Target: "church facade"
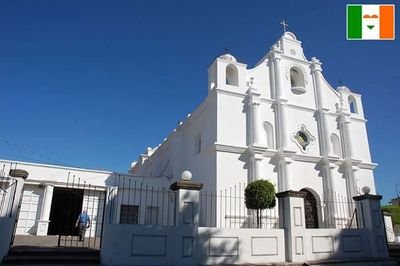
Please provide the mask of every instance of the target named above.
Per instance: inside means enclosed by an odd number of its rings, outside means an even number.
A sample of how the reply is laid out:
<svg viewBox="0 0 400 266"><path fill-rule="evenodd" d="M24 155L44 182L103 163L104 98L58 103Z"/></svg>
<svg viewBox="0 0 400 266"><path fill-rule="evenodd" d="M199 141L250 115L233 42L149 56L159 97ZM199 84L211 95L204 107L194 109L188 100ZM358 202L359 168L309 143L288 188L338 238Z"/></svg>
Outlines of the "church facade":
<svg viewBox="0 0 400 266"><path fill-rule="evenodd" d="M292 32L285 32L262 59L252 68L239 61L232 54L225 54L216 58L208 69L208 96L159 146L147 149L132 165L130 172L135 175L152 176L164 176L176 181L183 170L190 170L193 174L193 180L204 183L204 190L218 192L223 191L233 186L261 179L270 180L276 187L277 192L292 190L306 192L318 202L334 202L338 199L351 202L352 197L360 194L363 187L369 187L371 195L376 193L373 170L376 166L371 159L361 95L344 86L334 89L325 79L322 73L322 63L316 58L307 59L303 52L302 44ZM334 207L329 211L331 215L336 215L338 211ZM327 216L327 210L323 210L325 205L321 203L322 212ZM351 214L352 207L347 210Z"/></svg>

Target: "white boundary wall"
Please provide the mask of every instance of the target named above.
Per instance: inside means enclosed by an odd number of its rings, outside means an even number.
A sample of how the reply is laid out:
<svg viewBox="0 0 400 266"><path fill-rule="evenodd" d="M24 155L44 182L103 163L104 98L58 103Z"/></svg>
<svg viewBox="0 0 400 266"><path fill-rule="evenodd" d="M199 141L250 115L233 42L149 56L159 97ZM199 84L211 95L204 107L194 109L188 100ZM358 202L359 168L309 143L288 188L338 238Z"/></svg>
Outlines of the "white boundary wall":
<svg viewBox="0 0 400 266"><path fill-rule="evenodd" d="M175 226L136 225L118 224L109 222L104 225L101 254L103 265L183 265L187 266L229 264L258 264L271 263L319 261L358 259L384 260L388 258L387 248L384 241L384 228L380 208L381 196L365 194L353 198L359 203L357 207L359 212L364 214L356 217L365 229L307 229L305 223L304 200L305 192L288 191L277 194L280 205L280 229L217 228L213 227L199 227L199 191L202 185L188 181L180 181L171 185L171 190L175 192Z"/></svg>
<svg viewBox="0 0 400 266"><path fill-rule="evenodd" d="M256 263L285 262L284 229L252 229L230 228L216 228L200 227L198 230L198 263L210 265L232 263Z"/></svg>
<svg viewBox="0 0 400 266"><path fill-rule="evenodd" d="M132 225L120 224L107 224L105 226L101 256L103 265L191 265L193 260L200 264L211 265L226 263L250 263L285 262L284 229L251 229L211 228L207 227L193 228L195 230L182 230L182 228L170 226Z"/></svg>
<svg viewBox="0 0 400 266"><path fill-rule="evenodd" d="M305 238L305 253L308 261L323 260L349 259L364 258L371 257L369 233L367 229L306 229Z"/></svg>

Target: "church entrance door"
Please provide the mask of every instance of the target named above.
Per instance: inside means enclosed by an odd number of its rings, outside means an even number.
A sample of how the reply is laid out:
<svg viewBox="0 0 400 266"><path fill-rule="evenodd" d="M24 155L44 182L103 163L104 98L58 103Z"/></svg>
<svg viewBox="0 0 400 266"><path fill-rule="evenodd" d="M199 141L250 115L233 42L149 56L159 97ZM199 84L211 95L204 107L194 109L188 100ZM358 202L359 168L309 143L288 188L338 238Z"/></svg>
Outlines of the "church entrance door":
<svg viewBox="0 0 400 266"><path fill-rule="evenodd" d="M305 189L300 190L307 193L305 198L304 199L305 218L305 222L306 228L318 228L318 217L317 202L315 198L311 192Z"/></svg>

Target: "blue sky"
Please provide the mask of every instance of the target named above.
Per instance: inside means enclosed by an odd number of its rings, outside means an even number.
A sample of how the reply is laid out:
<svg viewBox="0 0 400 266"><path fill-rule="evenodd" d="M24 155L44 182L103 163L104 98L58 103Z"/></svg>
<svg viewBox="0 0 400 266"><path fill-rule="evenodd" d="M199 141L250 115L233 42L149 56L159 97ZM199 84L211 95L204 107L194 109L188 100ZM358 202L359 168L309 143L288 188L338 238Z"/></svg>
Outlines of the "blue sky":
<svg viewBox="0 0 400 266"><path fill-rule="evenodd" d="M345 5L356 1L187 1L15 1L0 1L0 110L2 127L0 133L0 158L24 160L120 171L126 171L131 161L148 146L158 145L180 121L207 96L207 69L213 59L228 47L231 53L251 67L265 54L282 33L279 22L284 17L290 28L302 42L307 57L315 56L323 62L324 76L335 88L340 82L363 95L364 109L368 123L369 140L373 161L379 163L375 176L378 192L384 195L384 202L395 195L395 183L400 184L400 177L398 173L400 120L398 114L400 91L399 81L400 41L345 41ZM380 1L365 1L362 3L382 3ZM383 3L399 3L392 0ZM398 4L395 11L399 14Z"/></svg>

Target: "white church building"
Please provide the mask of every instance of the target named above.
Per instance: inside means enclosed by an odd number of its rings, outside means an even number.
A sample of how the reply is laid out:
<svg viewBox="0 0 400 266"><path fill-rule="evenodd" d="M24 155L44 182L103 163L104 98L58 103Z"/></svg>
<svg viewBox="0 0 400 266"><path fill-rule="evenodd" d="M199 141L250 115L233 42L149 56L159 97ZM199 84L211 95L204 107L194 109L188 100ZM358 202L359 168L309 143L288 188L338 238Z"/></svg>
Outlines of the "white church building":
<svg viewBox="0 0 400 266"><path fill-rule="evenodd" d="M292 32L285 32L280 38L252 69L244 63L240 62L231 54L224 54L216 58L208 69L208 95L204 101L157 147L150 148L133 163L130 171L133 175L162 176L177 180L183 170L189 169L193 174L193 180L204 184L204 190L218 193L237 185L260 179L269 179L276 187L277 192L291 190L308 192L308 198L320 203L314 214L320 222L313 227L321 226L330 214L338 217L338 210L320 202L352 201L352 197L360 194L363 187L369 187L372 194L376 194L373 171L377 164L371 161L366 125L361 96L344 86L335 89L325 79L322 73L322 63L315 56L308 60L304 54L302 44ZM344 211L348 217L355 208L351 206Z"/></svg>
<svg viewBox="0 0 400 266"><path fill-rule="evenodd" d="M16 235L32 235L58 237L57 247L88 247L100 250L102 265L201 265L298 262L329 260L370 260L371 265L385 265L388 255L380 202L382 196L376 195L373 171L376 165L371 158L361 96L344 86L334 89L322 76L322 63L313 56L310 61L305 57L301 43L292 32L285 32L252 69L229 53L218 56L208 69L208 97L155 148L147 148L131 166L128 174L107 171L23 162L0 160L0 235L5 236L0 243L0 260L6 255ZM276 189L277 207L261 212L261 222L255 222L255 211L246 209L243 194L246 185L262 178L273 183ZM78 215L86 209L92 220L84 241L79 242L75 223Z"/></svg>

